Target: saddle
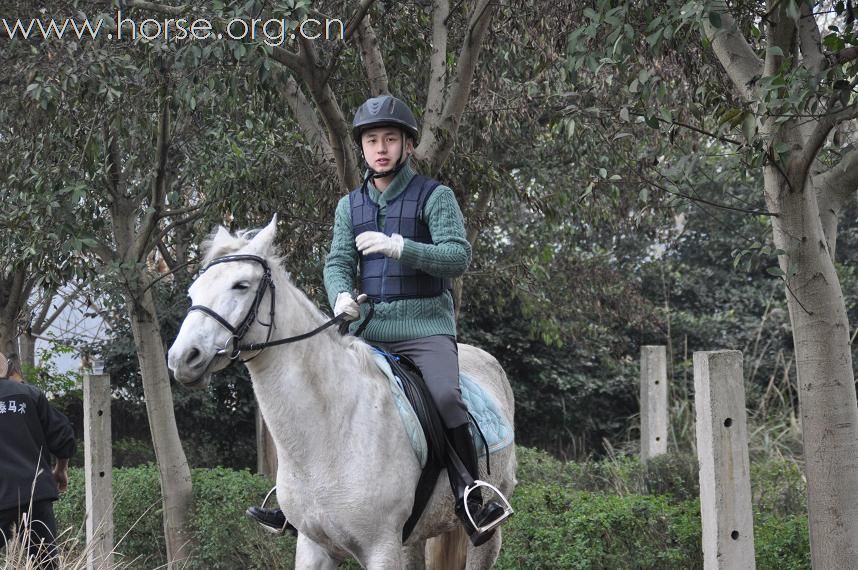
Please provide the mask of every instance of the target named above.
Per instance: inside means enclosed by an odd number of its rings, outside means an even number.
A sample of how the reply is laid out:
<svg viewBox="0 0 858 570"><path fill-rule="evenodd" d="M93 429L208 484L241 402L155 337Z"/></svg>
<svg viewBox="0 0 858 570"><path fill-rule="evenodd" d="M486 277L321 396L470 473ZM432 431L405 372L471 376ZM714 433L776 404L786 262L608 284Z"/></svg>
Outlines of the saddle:
<svg viewBox="0 0 858 570"><path fill-rule="evenodd" d="M387 376L402 420L418 459L423 468L417 486L411 514L403 527L402 540L406 540L410 535L429 501L441 471L445 469L447 442L443 423L438 410L418 369L407 357L391 354L373 346L377 365ZM474 428L475 447L486 456L488 474L490 471L490 454L512 443L513 437L511 426L494 400L474 381L465 375L459 375L463 396ZM488 437L482 432L485 426Z"/></svg>

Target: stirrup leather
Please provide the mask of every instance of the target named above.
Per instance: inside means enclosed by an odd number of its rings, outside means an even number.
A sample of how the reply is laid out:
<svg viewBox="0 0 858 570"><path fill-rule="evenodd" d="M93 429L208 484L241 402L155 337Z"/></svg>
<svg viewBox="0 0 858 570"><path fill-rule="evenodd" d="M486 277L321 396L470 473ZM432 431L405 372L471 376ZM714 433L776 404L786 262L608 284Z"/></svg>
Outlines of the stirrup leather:
<svg viewBox="0 0 858 570"><path fill-rule="evenodd" d="M498 488L482 480L475 480L474 484L466 487L463 497L463 507L469 521L479 534L485 533L495 528L512 515L514 511L506 497L502 494ZM504 511L502 515L483 526L478 526L470 512L468 498L469 494L475 490L482 487L489 488L499 500ZM483 505L487 504L488 500L484 498Z"/></svg>

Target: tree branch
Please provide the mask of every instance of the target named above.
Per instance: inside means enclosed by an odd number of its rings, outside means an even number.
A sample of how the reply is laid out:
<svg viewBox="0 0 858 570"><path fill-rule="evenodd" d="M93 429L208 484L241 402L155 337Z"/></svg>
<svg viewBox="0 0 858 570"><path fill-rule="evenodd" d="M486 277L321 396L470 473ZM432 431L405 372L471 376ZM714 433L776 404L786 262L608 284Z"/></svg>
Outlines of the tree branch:
<svg viewBox="0 0 858 570"><path fill-rule="evenodd" d="M435 0L432 16L433 25L432 30L432 53L430 59L430 76L427 90L426 109L423 120L423 131L430 135L438 128L443 110L447 73L447 50L448 34L447 19L450 13L449 0Z"/></svg>
<svg viewBox="0 0 858 570"><path fill-rule="evenodd" d="M199 219L204 215L200 211L181 219L176 220L169 224L155 236L153 242L156 244L162 241L165 236L169 234L170 231L180 226L188 224Z"/></svg>
<svg viewBox="0 0 858 570"><path fill-rule="evenodd" d="M821 116L816 122L813 128L805 139L802 148L802 156L805 164L810 165L816 157L832 129L840 123L858 117L858 104L854 104L839 110L827 113Z"/></svg>
<svg viewBox="0 0 858 570"><path fill-rule="evenodd" d="M337 47L331 59L328 67L322 78L322 83L325 85L341 60L340 55L362 22L375 0L362 0L347 24L343 34L343 40Z"/></svg>
<svg viewBox="0 0 858 570"><path fill-rule="evenodd" d="M300 77L303 77L305 70L303 61L300 54L293 52L277 46L274 46L271 55L274 60L283 65Z"/></svg>
<svg viewBox="0 0 858 570"><path fill-rule="evenodd" d="M161 210L160 214L160 219L182 215L195 211L208 206L207 202L204 201L199 204L192 206L185 207L181 208Z"/></svg>
<svg viewBox="0 0 858 570"><path fill-rule="evenodd" d="M70 304L83 287L82 285L76 285L73 291L63 295L63 301L53 312L49 317L47 315L53 295L46 298L44 305L38 319L31 324L33 331L37 334L41 334L47 330Z"/></svg>
<svg viewBox="0 0 858 570"><path fill-rule="evenodd" d="M170 97L168 93L168 87L166 79L160 90L160 114L156 152L157 159L156 176L152 189L149 207L141 222L139 231L131 249L129 259L139 262L143 261L151 247L150 239L157 226L166 193L167 184L171 121L170 108Z"/></svg>
<svg viewBox="0 0 858 570"><path fill-rule="evenodd" d="M437 128L425 135L417 150L417 158L429 160L431 175L438 172L452 149L454 137L467 102L482 43L498 5L491 0L478 0L469 19L468 26L458 58L456 76L451 85L449 95L444 106L443 115Z"/></svg>
<svg viewBox="0 0 858 570"><path fill-rule="evenodd" d="M124 191L121 174L121 165L116 137L112 133L109 125L109 121L106 121L102 129L105 143L107 146L107 151L109 163L108 168L109 175L108 182L108 191L114 201L122 199L124 195Z"/></svg>
<svg viewBox="0 0 858 570"><path fill-rule="evenodd" d="M812 176L814 186L817 190L818 195L824 195L826 201L846 201L858 188L858 149L853 149L842 157L839 162L827 170Z"/></svg>
<svg viewBox="0 0 858 570"><path fill-rule="evenodd" d="M358 171L357 160L351 140L351 132L344 115L330 86L325 79L324 70L320 69L317 53L310 40L300 37L305 70L303 77L327 130L329 143L336 162L338 179L344 190L356 187L358 183Z"/></svg>
<svg viewBox="0 0 858 570"><path fill-rule="evenodd" d="M369 84L371 96L375 96L389 93L387 73L376 35L371 25L369 13L360 22L356 37L361 53L361 58Z"/></svg>
<svg viewBox="0 0 858 570"><path fill-rule="evenodd" d="M767 78L777 74L785 58L793 52L792 47L796 27L795 21L786 14L786 6L784 0L775 0L770 13L775 15L767 20L767 46L763 73ZM777 47L782 51L779 55L773 48Z"/></svg>
<svg viewBox="0 0 858 570"><path fill-rule="evenodd" d="M725 6L718 13L721 19L721 28L714 28L707 17L703 23L704 33L711 42L714 53L741 94L747 100L752 100L756 94L754 84L763 72L763 63L753 50L745 38L739 31L734 19Z"/></svg>
<svg viewBox="0 0 858 570"><path fill-rule="evenodd" d="M831 56L830 57L834 65L839 65L850 62L858 58L858 46L850 46L839 51Z"/></svg>
<svg viewBox="0 0 858 570"><path fill-rule="evenodd" d="M50 290L43 290L44 294L38 314L31 320L29 325L30 331L35 330L39 333L48 327L42 325L46 322L52 299L56 293L56 290L52 289ZM60 311L59 310L54 313L51 323L57 317ZM64 301L62 308L68 305L68 303ZM68 300L69 296L64 298Z"/></svg>
<svg viewBox="0 0 858 570"><path fill-rule="evenodd" d="M806 68L815 74L823 71L826 63L822 47L820 32L809 2L800 2L801 13L798 24L799 39L801 51L804 57L804 64Z"/></svg>
<svg viewBox="0 0 858 570"><path fill-rule="evenodd" d="M305 138L319 161L325 165L332 175L337 176L336 161L332 148L325 136L324 130L315 112L294 77L289 77L286 83L285 98Z"/></svg>
<svg viewBox="0 0 858 570"><path fill-rule="evenodd" d="M156 245L159 252L163 258L168 267L171 271L177 266L177 262L170 253L168 248L164 242L163 239L159 239Z"/></svg>

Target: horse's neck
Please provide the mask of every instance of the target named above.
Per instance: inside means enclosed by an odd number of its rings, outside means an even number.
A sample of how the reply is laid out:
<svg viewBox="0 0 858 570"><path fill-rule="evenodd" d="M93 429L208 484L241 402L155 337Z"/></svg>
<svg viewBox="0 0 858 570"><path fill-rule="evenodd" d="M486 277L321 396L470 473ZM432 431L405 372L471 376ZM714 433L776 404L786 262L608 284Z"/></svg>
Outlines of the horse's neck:
<svg viewBox="0 0 858 570"><path fill-rule="evenodd" d="M379 389L378 372L365 366L354 350L348 348L328 329L314 336L296 343L268 348L247 363L253 382L258 403L275 441L288 457L299 460L301 455L317 450L332 449L341 444L347 445L346 439L342 435L363 409L370 411L383 396ZM297 290L287 284L277 283L278 299L272 340L302 334L319 326L322 322ZM375 429L375 425L367 425L367 429Z"/></svg>

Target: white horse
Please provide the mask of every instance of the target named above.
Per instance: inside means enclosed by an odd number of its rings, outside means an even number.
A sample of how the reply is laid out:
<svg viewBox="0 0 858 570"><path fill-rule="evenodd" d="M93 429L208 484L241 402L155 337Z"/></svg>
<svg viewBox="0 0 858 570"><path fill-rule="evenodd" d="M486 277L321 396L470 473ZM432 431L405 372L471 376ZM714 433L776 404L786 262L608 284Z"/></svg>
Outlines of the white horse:
<svg viewBox="0 0 858 570"><path fill-rule="evenodd" d="M399 416L388 382L373 360L370 347L360 339L340 336L331 327L305 340L252 352L241 352L251 377L256 399L276 445L278 462L276 492L287 519L298 529L295 569L330 570L351 556L367 569L416 569L431 568L481 570L492 569L501 547L501 528L485 545L472 547L454 514L452 493L445 471L441 472L428 506L408 539L402 543L402 529L411 512L421 468ZM250 240L245 232L233 237L221 226L210 241L205 261L209 265L188 290L195 310L189 312L169 352L169 366L177 380L186 386L205 387L212 373L227 366L240 339L242 345L297 335L313 330L328 320L293 283L272 250L277 218ZM459 345L461 371L474 379L497 400L512 425L514 402L510 385L499 363L487 353L469 345ZM510 445L491 455L491 476L480 477L509 497L515 486L515 447ZM239 256L211 264L224 256Z"/></svg>

